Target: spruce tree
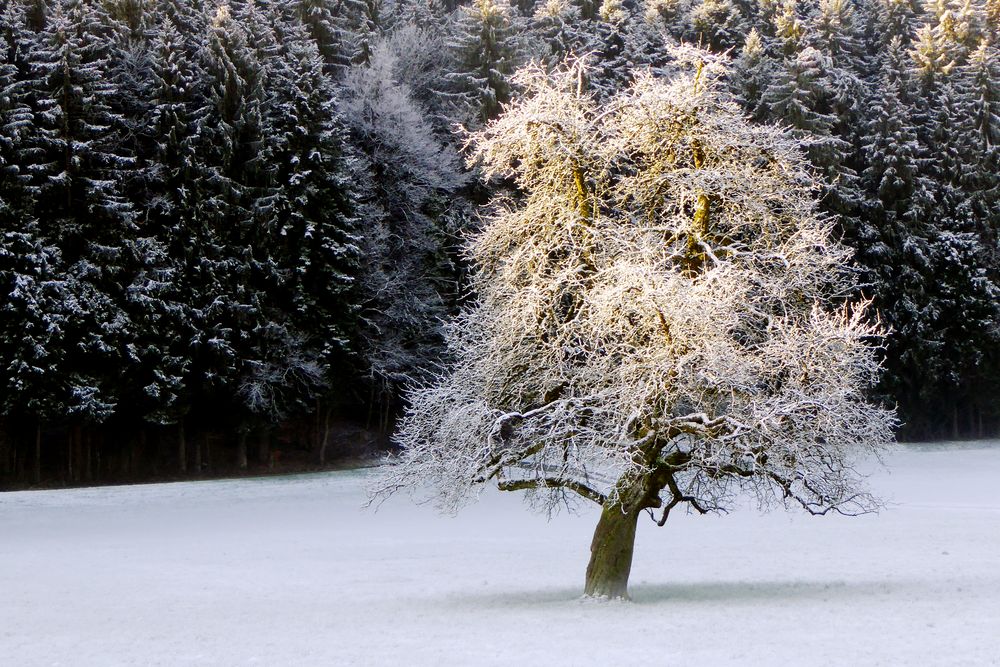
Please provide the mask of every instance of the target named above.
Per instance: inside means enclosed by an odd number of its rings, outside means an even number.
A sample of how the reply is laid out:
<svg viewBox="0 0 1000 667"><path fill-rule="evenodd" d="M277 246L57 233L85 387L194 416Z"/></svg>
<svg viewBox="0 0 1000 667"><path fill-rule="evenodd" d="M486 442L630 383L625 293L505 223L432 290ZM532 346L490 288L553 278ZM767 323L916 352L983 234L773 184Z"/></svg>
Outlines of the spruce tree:
<svg viewBox="0 0 1000 667"><path fill-rule="evenodd" d="M737 99L751 115L757 116L763 96L770 84L774 73L775 62L767 55L764 41L755 27L749 33L739 54L734 61L733 70L732 86Z"/></svg>
<svg viewBox="0 0 1000 667"><path fill-rule="evenodd" d="M347 131L337 109L337 98L328 77L324 76L321 55L298 27L291 25L271 70L271 94L263 120L266 152L275 170L258 212L259 244L267 249L267 262L274 268L266 289L269 302L282 311L278 318L284 330L286 357L272 360L275 368L284 372L283 384L275 389L279 416L302 411L316 398L338 384L335 380L352 372L355 365L358 293L355 282L360 269L358 222L354 214L354 188L350 180L350 158L346 155ZM340 387L338 399L344 399L346 392Z"/></svg>
<svg viewBox="0 0 1000 667"><path fill-rule="evenodd" d="M801 140L812 163L824 170L828 183L835 183L840 175L846 154L850 149L850 145L834 133L838 118L833 109L831 95L833 88L830 75L831 64L829 58L812 47L805 47L802 51L784 60L783 65L777 68L771 83L763 94L762 102L766 107L768 117L791 127Z"/></svg>
<svg viewBox="0 0 1000 667"><path fill-rule="evenodd" d="M295 0L293 6L298 18L307 29L318 48L327 66L327 70L339 78L351 64L367 57L365 53L371 32L374 28L374 5L364 0Z"/></svg>
<svg viewBox="0 0 1000 667"><path fill-rule="evenodd" d="M445 84L442 93L454 110L454 118L461 122L477 124L494 117L511 96L510 76L519 62L520 48L514 11L506 0L475 0L472 4L461 8L447 47L453 70L445 76Z"/></svg>
<svg viewBox="0 0 1000 667"><path fill-rule="evenodd" d="M716 50L723 50L734 47L741 43L749 29L746 18L733 0L701 0L692 8L690 16L691 36L699 43Z"/></svg>
<svg viewBox="0 0 1000 667"><path fill-rule="evenodd" d="M120 389L109 369L122 369L132 362L129 350L132 323L120 307L120 295L138 261L135 240L134 211L122 192L121 183L134 164L132 157L120 151L122 118L113 108L119 90L106 76L112 38L107 17L97 4L76 0L56 4L31 42L29 54L34 128L23 149L31 179L28 189L33 198L42 238L59 247L66 270L65 284L74 301L74 314L66 331L69 392L67 411L75 422L100 423L112 415Z"/></svg>
<svg viewBox="0 0 1000 667"><path fill-rule="evenodd" d="M141 165L129 183L130 198L143 212L141 225L146 260L126 301L140 327L136 348L141 364L131 381L136 389L130 395L135 412L151 423L174 424L184 417L193 401L193 351L191 343L200 336L194 325L192 311L202 293L197 278L199 264L211 262L213 256L200 242L198 209L196 205L200 180L209 174L200 170L194 142L197 132L197 120L207 114L203 71L194 56L197 50L196 32L185 38L177 26L178 12L164 11L148 49L147 98L139 134Z"/></svg>
<svg viewBox="0 0 1000 667"><path fill-rule="evenodd" d="M532 32L532 42L535 46L534 55L549 67L553 67L572 54L582 54L588 50L591 37L582 27L579 7L568 0L547 0L536 6L530 27Z"/></svg>

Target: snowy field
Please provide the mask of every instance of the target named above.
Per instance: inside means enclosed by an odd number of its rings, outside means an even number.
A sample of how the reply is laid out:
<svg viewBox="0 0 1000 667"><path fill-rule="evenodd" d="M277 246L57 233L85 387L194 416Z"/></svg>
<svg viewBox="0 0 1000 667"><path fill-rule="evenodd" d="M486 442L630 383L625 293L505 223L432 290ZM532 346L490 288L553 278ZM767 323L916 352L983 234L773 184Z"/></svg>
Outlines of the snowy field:
<svg viewBox="0 0 1000 667"><path fill-rule="evenodd" d="M41 665L645 665L1000 665L1000 442L902 448L889 457L890 472L876 471L871 484L891 505L879 515L851 518L743 511L721 517L674 516L663 530L641 522L629 603L597 603L579 600L596 511L547 519L527 512L517 495L491 493L456 518L442 517L399 496L374 513L362 509L365 472L343 472L296 477L0 494L0 666Z"/></svg>

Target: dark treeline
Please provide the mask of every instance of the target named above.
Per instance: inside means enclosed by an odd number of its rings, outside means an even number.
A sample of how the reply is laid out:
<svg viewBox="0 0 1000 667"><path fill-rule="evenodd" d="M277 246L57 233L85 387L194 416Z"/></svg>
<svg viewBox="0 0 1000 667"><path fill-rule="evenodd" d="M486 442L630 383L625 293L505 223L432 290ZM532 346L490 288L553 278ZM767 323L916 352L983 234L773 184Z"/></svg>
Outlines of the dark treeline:
<svg viewBox="0 0 1000 667"><path fill-rule="evenodd" d="M348 16L314 4L30 0L0 4L0 166L0 288L3 292L0 355L1 475L19 480L81 482L240 469L274 461L271 446L321 463L345 420L383 430L401 381L413 377L437 355L436 329L447 308L456 274L446 258L461 211L450 200L465 181L453 151L447 154L405 92L393 90L391 74L357 72L351 99L335 85L358 55L354 36L367 29L365 5ZM371 109L365 104L399 95L398 105Z"/></svg>
<svg viewBox="0 0 1000 667"><path fill-rule="evenodd" d="M880 399L900 407L904 438L973 437L996 433L1000 422L1000 60L1000 2L700 0L566 0L456 3L431 0L0 0L0 480L19 483L112 481L240 470L292 460L320 464L347 442L390 430L403 387L446 363L440 329L463 295L462 237L484 195L463 165L456 125L475 126L495 115L516 91L511 74L531 58L553 65L570 54L588 54L594 65L590 87L610 95L645 67L666 74L691 65L666 57L666 43L697 43L731 60L730 90L755 120L791 126L825 183L824 202L863 272L863 289L890 328Z"/></svg>

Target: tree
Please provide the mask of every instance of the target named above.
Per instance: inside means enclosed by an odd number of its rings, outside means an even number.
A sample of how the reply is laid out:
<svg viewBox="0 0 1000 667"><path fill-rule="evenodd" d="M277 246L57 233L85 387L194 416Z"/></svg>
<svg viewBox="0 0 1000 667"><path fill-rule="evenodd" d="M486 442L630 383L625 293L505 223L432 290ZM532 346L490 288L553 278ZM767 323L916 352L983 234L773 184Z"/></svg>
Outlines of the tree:
<svg viewBox="0 0 1000 667"><path fill-rule="evenodd" d="M454 34L446 47L453 61L454 71L445 75L446 85L442 93L450 99L457 119L463 122L480 123L495 116L501 107L510 97L509 77L516 65L520 47L515 29L515 15L507 0L475 0L471 5L461 8L459 17L454 26Z"/></svg>
<svg viewBox="0 0 1000 667"><path fill-rule="evenodd" d="M355 283L360 271L358 221L354 215L355 186L350 182L351 160L344 154L349 134L338 112L338 101L330 79L323 74L323 59L300 25L285 26L280 51L270 64L271 96L264 108L262 152L275 174L257 193L257 237L252 245L259 248L257 262L271 268L261 273L271 321L267 329L277 335L281 345L275 345L272 335L266 350L272 420L303 412L323 394L339 393L340 400L348 393L333 379L351 374L358 323L358 291Z"/></svg>
<svg viewBox="0 0 1000 667"><path fill-rule="evenodd" d="M837 61L844 62L844 67L857 66L860 62L864 50L856 31L854 5L846 0L820 0L817 13L813 20L811 35L814 46Z"/></svg>
<svg viewBox="0 0 1000 667"><path fill-rule="evenodd" d="M535 56L546 64L554 67L570 55L583 53L587 50L592 37L581 27L580 8L568 0L548 0L538 5L532 18L531 27L533 32L531 43L537 46Z"/></svg>
<svg viewBox="0 0 1000 667"><path fill-rule="evenodd" d="M761 105L762 99L770 84L775 72L776 64L766 53L764 41L755 27L748 33L740 54L734 61L732 83L733 92L746 111L753 117L768 112L767 105Z"/></svg>
<svg viewBox="0 0 1000 667"><path fill-rule="evenodd" d="M121 183L134 166L134 160L120 150L123 119L113 108L119 90L105 75L112 41L107 17L99 5L76 0L57 3L30 41L28 53L33 129L21 147L26 173L32 177L25 187L35 203L34 212L43 245L58 246L65 269L65 286L73 301L65 332L67 368L62 371L68 385L67 414L75 424L101 423L113 414L120 393L107 367L125 368L130 362L127 352L133 325L115 300L122 284L128 284L138 256L135 241L134 211L122 192Z"/></svg>
<svg viewBox="0 0 1000 667"><path fill-rule="evenodd" d="M776 70L770 84L762 96L762 104L766 106L770 119L777 120L789 126L800 140L813 164L823 170L827 182L842 187L842 181L852 181L853 174L845 174L844 163L852 146L834 131L839 121L835 95L840 87L835 82L830 59L813 47L805 47L793 57L787 59Z"/></svg>
<svg viewBox="0 0 1000 667"><path fill-rule="evenodd" d="M454 293L454 277L448 252L449 236L457 231L461 200L454 196L467 181L453 152L438 137L406 85L396 78L399 54L395 40L387 39L375 45L370 63L352 68L344 77L342 111L359 158L353 166L357 188L359 217L363 220L361 246L364 268L358 280L362 303L360 331L373 396L388 407L402 385L423 379L442 353L440 321L448 315L447 295Z"/></svg>
<svg viewBox="0 0 1000 667"><path fill-rule="evenodd" d="M661 526L679 504L701 513L726 510L739 490L754 494L763 508L775 501L796 504L815 514L864 512L874 501L862 491L850 461L856 452L875 452L890 438L894 414L866 404L863 395L879 371L871 341L878 328L865 323L865 304L844 305L843 296L851 288L846 249L832 240L830 223L818 214L808 167L791 138L776 128L750 125L701 70L667 84L646 76L602 106L578 86L585 73L578 63L551 76L531 67L516 77L526 94L502 116L470 139L485 174L512 177L524 195L516 204L500 201L469 249L478 270L472 281L478 297L451 326L448 339L456 363L428 387L415 390L396 439L402 454L374 490L376 498L410 485L429 491L444 509L457 509L479 486L496 481L501 490L528 490L539 505L551 510L575 496L601 505L584 589L589 596L626 597L637 518L658 508Z"/></svg>
<svg viewBox="0 0 1000 667"><path fill-rule="evenodd" d="M715 49L722 50L733 47L740 43L749 30L747 23L736 3L731 0L702 0L692 9L690 17L692 36Z"/></svg>
<svg viewBox="0 0 1000 667"><path fill-rule="evenodd" d="M914 19L920 12L918 3L914 0L879 0L871 10L873 24L870 32L873 41L877 43L879 49L885 49L895 38L907 45L912 35Z"/></svg>
<svg viewBox="0 0 1000 667"><path fill-rule="evenodd" d="M336 76L340 76L359 56L362 45L362 39L370 28L367 20L370 6L363 0L296 0L291 4L300 21L304 24L327 64L327 69Z"/></svg>

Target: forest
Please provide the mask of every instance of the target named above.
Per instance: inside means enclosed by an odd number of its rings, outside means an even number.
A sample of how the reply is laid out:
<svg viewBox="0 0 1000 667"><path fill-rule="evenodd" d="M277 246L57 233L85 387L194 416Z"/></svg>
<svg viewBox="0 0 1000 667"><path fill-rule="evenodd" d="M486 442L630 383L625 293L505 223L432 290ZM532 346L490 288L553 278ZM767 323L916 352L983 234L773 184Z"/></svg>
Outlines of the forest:
<svg viewBox="0 0 1000 667"><path fill-rule="evenodd" d="M427 383L451 363L443 323L474 298L466 238L481 227L485 201L524 199L515 182L503 177L484 179L467 139L519 98L518 69L530 64L553 71L571 56L588 62L579 84L600 104L646 76L665 80L693 69L682 43L721 70L725 94L754 124L787 127L820 181L821 211L852 254L853 292L843 299L872 300L871 321L888 332L878 351L883 373L869 400L899 413L899 439L978 438L1000 434L1000 0L536 0L458 2L428 0L0 0L0 485L101 483L223 474L291 465L314 466L387 443L411 387Z"/></svg>

